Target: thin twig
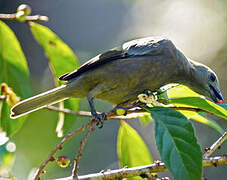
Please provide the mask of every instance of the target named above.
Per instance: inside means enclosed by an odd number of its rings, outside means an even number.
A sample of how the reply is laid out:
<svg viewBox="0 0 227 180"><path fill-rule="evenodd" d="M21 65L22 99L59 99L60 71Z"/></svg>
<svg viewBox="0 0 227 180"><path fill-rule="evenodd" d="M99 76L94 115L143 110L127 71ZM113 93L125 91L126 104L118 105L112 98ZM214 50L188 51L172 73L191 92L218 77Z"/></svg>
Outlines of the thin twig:
<svg viewBox="0 0 227 180"><path fill-rule="evenodd" d="M48 21L48 17L46 16L36 15L32 15L34 16L25 16L25 21L37 21L46 22ZM0 19L9 20L17 20L16 17L16 13L12 14L0 14Z"/></svg>
<svg viewBox="0 0 227 180"><path fill-rule="evenodd" d="M61 112L67 114L78 116L85 116L90 117L92 116L90 112L84 111L80 111L76 112L69 109L56 107L57 106L48 105L50 106L45 107L45 109L46 109L57 112Z"/></svg>
<svg viewBox="0 0 227 180"><path fill-rule="evenodd" d="M138 176L143 176L144 174L153 173L163 172L169 170L165 167L164 163L160 162L162 163L156 163L144 166L141 166L129 168L124 168L113 170L103 172L99 173L91 174L86 175L78 176L78 180L104 180L117 179L128 178ZM227 164L227 156L217 156L215 157L205 158L202 163L203 167L210 166L215 166L220 165ZM71 176L70 177L66 177L58 179L54 179L57 180L74 180L76 179Z"/></svg>
<svg viewBox="0 0 227 180"><path fill-rule="evenodd" d="M58 150L62 149L62 146L72 137L82 131L83 131L92 125L96 123L94 122L96 121L92 120L90 121L81 127L70 133L68 133L68 135L64 138L62 140L51 152L47 158L41 165L36 174L34 180L39 180L39 178L47 164L54 159L54 155Z"/></svg>
<svg viewBox="0 0 227 180"><path fill-rule="evenodd" d="M227 132L226 132L214 143L213 144L211 147L205 149L206 151L203 156L204 156L204 158L211 156L214 152L214 151L220 147L227 139Z"/></svg>
<svg viewBox="0 0 227 180"><path fill-rule="evenodd" d="M74 159L74 167L72 173L73 177L76 178L78 177L78 167L80 159L82 156L82 152L84 148L86 141L87 143L88 138L95 129L96 126L93 125L92 128L91 126L84 138L81 140L79 149L77 154L75 158Z"/></svg>
<svg viewBox="0 0 227 180"><path fill-rule="evenodd" d="M109 119L117 119L126 120L138 117L138 116L143 114L143 113L147 112L147 111L140 109L141 110L136 109L138 110L129 110L127 114L127 116L121 116L115 115L117 114L112 112L107 113L106 118ZM57 112L63 112L63 113L77 116L81 116L92 117L91 113L87 111L79 111L77 112L64 108L63 109L55 106L49 106L45 107L46 109ZM99 113L101 112L96 112Z"/></svg>

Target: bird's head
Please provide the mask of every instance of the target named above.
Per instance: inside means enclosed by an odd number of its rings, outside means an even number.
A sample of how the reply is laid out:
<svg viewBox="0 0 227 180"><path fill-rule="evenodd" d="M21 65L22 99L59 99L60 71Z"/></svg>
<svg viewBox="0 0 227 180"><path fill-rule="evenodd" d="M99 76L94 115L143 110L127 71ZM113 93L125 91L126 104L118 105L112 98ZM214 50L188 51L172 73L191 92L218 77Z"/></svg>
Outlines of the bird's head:
<svg viewBox="0 0 227 180"><path fill-rule="evenodd" d="M192 89L198 93L205 96L210 98L215 102L224 102L224 99L222 95L219 87L219 83L217 75L208 67L200 63L193 61L190 60L190 61L193 66L191 74L192 78Z"/></svg>

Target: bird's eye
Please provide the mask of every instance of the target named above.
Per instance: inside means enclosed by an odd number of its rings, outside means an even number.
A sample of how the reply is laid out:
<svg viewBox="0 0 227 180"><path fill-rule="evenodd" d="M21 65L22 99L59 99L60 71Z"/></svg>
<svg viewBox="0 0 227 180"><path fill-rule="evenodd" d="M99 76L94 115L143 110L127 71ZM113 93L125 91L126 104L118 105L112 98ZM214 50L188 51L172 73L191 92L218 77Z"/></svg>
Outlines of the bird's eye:
<svg viewBox="0 0 227 180"><path fill-rule="evenodd" d="M216 76L212 73L211 72L210 79L213 83L216 79Z"/></svg>

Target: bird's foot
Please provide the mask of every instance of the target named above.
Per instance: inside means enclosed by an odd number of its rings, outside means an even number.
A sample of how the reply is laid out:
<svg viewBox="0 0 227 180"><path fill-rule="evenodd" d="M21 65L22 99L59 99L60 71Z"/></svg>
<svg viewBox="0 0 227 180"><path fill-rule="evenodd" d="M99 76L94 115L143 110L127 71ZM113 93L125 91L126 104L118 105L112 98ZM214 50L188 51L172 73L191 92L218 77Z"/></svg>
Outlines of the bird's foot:
<svg viewBox="0 0 227 180"><path fill-rule="evenodd" d="M106 113L97 114L97 113L93 115L94 118L96 122L96 126L99 128L102 128L104 123L104 120L106 120Z"/></svg>

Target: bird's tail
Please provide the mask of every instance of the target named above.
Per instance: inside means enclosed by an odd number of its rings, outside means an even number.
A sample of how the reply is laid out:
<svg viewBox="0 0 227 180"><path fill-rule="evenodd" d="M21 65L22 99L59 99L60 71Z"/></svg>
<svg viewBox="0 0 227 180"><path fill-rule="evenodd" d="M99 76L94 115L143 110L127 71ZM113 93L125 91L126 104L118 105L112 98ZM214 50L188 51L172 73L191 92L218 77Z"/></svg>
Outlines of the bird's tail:
<svg viewBox="0 0 227 180"><path fill-rule="evenodd" d="M66 85L62 85L62 86L55 88L43 93L37 95L27 99L21 101L12 107L11 112L11 118L17 118L31 112L35 111L44 107L48 105L54 104L58 102L62 101L69 98L69 97L66 90L67 86Z"/></svg>

